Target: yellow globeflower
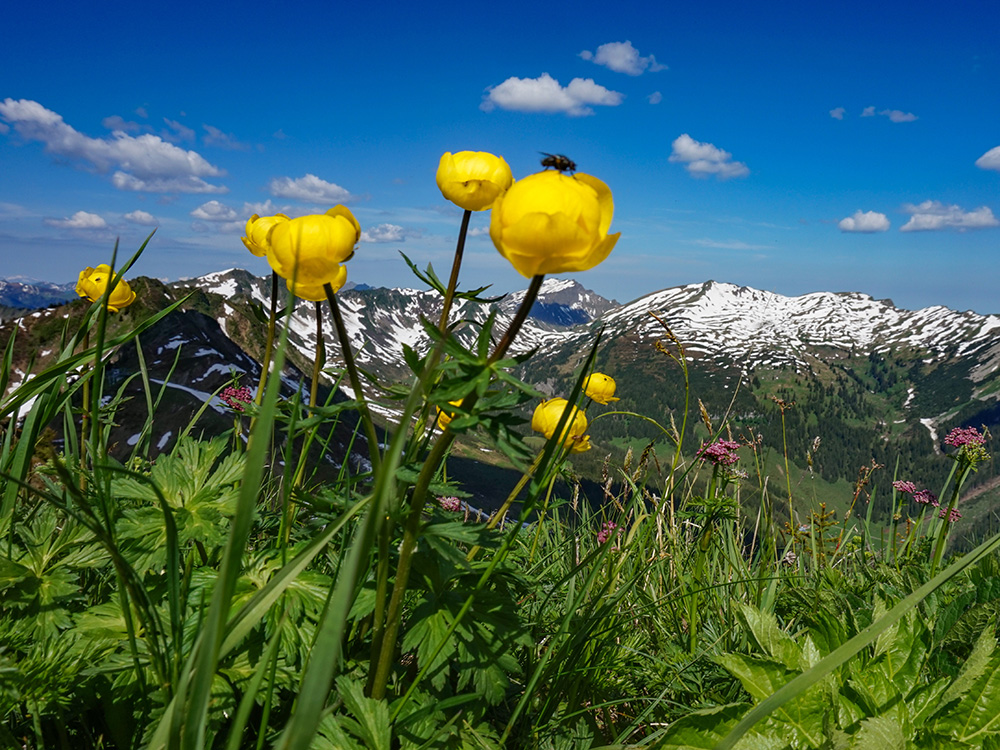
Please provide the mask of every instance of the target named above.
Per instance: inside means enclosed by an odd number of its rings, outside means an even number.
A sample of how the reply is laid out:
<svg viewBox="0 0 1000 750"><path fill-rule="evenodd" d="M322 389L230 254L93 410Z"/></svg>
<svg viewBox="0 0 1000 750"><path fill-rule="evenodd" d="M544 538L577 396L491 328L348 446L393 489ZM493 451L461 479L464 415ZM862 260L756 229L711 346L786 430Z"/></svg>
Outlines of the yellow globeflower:
<svg viewBox="0 0 1000 750"><path fill-rule="evenodd" d="M287 215L279 213L273 216L260 217L255 213L246 223L246 236L241 238L248 250L257 257L265 257L268 249L267 238L269 231L276 224L290 219Z"/></svg>
<svg viewBox="0 0 1000 750"><path fill-rule="evenodd" d="M295 294L303 298L317 300L324 299L323 285L328 283L338 289L346 281L346 270L340 265L351 257L361 234L360 226L350 210L340 204L321 215L311 215L274 223L267 235L267 260L276 273L286 279Z"/></svg>
<svg viewBox="0 0 1000 750"><path fill-rule="evenodd" d="M595 402L604 405L620 399L613 395L616 390L616 382L610 376L600 373L595 372L589 376L584 386L585 394Z"/></svg>
<svg viewBox="0 0 1000 750"><path fill-rule="evenodd" d="M80 272L76 291L81 297L85 297L91 302L97 302L105 292L112 275L110 266L106 264L101 264L95 268L88 267ZM136 298L136 294L124 279L119 279L110 296L108 303L108 309L112 312L116 312L132 304Z"/></svg>
<svg viewBox="0 0 1000 750"><path fill-rule="evenodd" d="M531 425L533 430L542 433L548 440L552 437L562 417L568 406L568 401L563 398L552 398L544 401L537 406L533 414ZM588 425L585 413L576 407L573 407L562 434L562 440L564 444L571 442L571 452L583 452L591 448L590 439L585 433Z"/></svg>
<svg viewBox="0 0 1000 750"><path fill-rule="evenodd" d="M332 279L328 281L319 283L299 282L297 281L293 283L292 279L286 279L286 286L299 298L315 301L321 301L326 300L326 295L324 284L327 283L331 284L332 291L336 293L339 289L343 287L347 280L347 270L345 265L338 265L336 273Z"/></svg>
<svg viewBox="0 0 1000 750"><path fill-rule="evenodd" d="M438 408L438 415L436 423L438 428L443 431L446 429L455 416L453 412L448 411ZM459 400L448 402L453 406L459 407L463 401L460 398Z"/></svg>
<svg viewBox="0 0 1000 750"><path fill-rule="evenodd" d="M491 218L490 235L498 251L507 258L519 273L528 278L541 274L584 271L596 266L610 254L621 233L608 235L613 213L613 201L611 191L605 183L595 177L581 173L570 176L554 170L545 170L518 181L494 203Z"/></svg>
<svg viewBox="0 0 1000 750"><path fill-rule="evenodd" d="M463 151L453 154L449 152L442 155L436 175L436 182L444 197L466 210L477 211L488 209L513 183L513 177L509 166L503 158L486 152Z"/></svg>

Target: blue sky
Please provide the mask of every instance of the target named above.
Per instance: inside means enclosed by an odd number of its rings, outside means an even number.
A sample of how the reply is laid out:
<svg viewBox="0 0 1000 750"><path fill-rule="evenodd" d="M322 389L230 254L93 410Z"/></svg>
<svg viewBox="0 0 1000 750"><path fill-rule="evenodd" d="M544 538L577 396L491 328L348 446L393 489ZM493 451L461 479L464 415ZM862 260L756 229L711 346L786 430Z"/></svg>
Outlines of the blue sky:
<svg viewBox="0 0 1000 750"><path fill-rule="evenodd" d="M613 230L623 233L611 258L576 280L622 302L665 287L716 279L792 295L816 291L861 291L911 309L935 304L1000 314L1000 6L994 0L890 3L711 2L684 4L624 2L551 7L518 1L506 4L368 4L324 3L223 5L110 3L51 6L39 2L4 11L7 33L0 56L0 274L70 282L82 267L107 261L116 236L126 251L135 248L154 226L159 229L133 273L173 279L239 266L264 275L267 263L248 254L239 239L250 213L319 213L339 201L351 207L366 233L349 270L350 280L385 286L417 285L397 253L447 274L461 213L441 197L433 179L442 152L481 149L504 155L517 178L538 170L539 151L564 153L612 187L616 208ZM488 211L474 215L462 282L506 291L527 285L496 252L487 235Z"/></svg>

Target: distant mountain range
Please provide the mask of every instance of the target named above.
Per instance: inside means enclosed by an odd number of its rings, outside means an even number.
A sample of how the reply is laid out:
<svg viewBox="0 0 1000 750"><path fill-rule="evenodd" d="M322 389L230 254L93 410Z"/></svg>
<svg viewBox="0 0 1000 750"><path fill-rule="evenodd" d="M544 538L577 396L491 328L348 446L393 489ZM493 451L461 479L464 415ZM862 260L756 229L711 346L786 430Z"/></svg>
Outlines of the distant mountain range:
<svg viewBox="0 0 1000 750"><path fill-rule="evenodd" d="M853 481L859 468L874 459L892 470L937 492L951 465L940 456L944 434L954 426L1000 426L1000 317L933 307L910 312L858 293L817 293L794 297L713 281L661 290L624 305L606 299L571 280L547 279L514 350L536 352L519 374L544 392L565 395L599 332L598 368L616 378L621 398L615 409L645 414L665 427L682 425L685 396L691 394L684 444L695 447L710 434L699 414L698 399L713 429L727 418L735 437L758 438L772 454L787 449L798 483ZM265 337L259 314L269 306L270 279L234 269L166 285L146 278L133 281L140 299L125 315L139 318L188 293L185 313L176 313L141 337L151 378L164 380L179 346L184 358L169 381L172 390L189 401L187 408L175 402L171 413L190 413L216 389L243 372L243 384L255 386ZM384 381L404 381L409 376L401 353L404 343L422 352L429 345L420 319L437 320L441 301L436 291L355 287L338 293L350 337L361 366ZM604 457L663 438L663 432L643 420L620 415L591 421L595 451L574 457L574 464L584 473L600 477ZM66 308L53 308L20 318L18 365L25 367L32 350L37 371L55 348ZM315 305L300 301L293 314L289 335L292 367L285 375L289 392L305 387L316 344ZM457 337L471 340L492 306L459 300L452 315ZM497 333L505 329L524 295L519 291L495 304ZM323 332L330 369L339 371L341 360L330 316L324 313ZM976 492L988 500L996 481L992 463L979 471ZM874 497L876 516L888 513L885 481ZM166 450L180 427L173 425L152 441ZM983 522L990 512L986 500L967 513ZM220 427L231 422L223 404L212 402ZM135 426L123 426L117 439L127 445ZM783 480L769 486L775 498L786 494ZM123 351L121 376L126 378L132 354ZM0 344L5 343L11 324L0 326ZM786 405L783 431L777 398ZM83 310L78 300L68 310Z"/></svg>
<svg viewBox="0 0 1000 750"><path fill-rule="evenodd" d="M30 279L26 277L12 277L5 279L0 279L0 320L16 317L16 310L43 308L53 304L62 304L76 297L75 284L58 284ZM4 308L10 308L6 313L2 312Z"/></svg>

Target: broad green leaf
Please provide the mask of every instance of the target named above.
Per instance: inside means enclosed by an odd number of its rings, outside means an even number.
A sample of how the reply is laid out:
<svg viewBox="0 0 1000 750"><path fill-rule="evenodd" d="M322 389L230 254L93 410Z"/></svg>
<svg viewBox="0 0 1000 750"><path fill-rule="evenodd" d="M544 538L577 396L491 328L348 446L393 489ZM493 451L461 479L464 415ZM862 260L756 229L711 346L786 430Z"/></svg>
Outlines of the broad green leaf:
<svg viewBox="0 0 1000 750"><path fill-rule="evenodd" d="M974 745L982 743L987 736L1000 734L1000 659L991 659L987 668L973 684L959 703L934 724L934 730Z"/></svg>
<svg viewBox="0 0 1000 750"><path fill-rule="evenodd" d="M854 736L850 745L851 750L907 750L907 738L903 728L899 722L887 716L876 716L864 720L859 730Z"/></svg>
<svg viewBox="0 0 1000 750"><path fill-rule="evenodd" d="M741 616L758 645L768 656L784 665L788 670L802 670L802 650L789 635L778 627L776 617L770 612L764 612L742 603L738 603Z"/></svg>
<svg viewBox="0 0 1000 750"><path fill-rule="evenodd" d="M341 676L336 681L337 690L347 709L356 722L351 728L363 742L365 747L371 750L390 750L391 729L388 706L385 701L365 697L361 684L345 676Z"/></svg>
<svg viewBox="0 0 1000 750"><path fill-rule="evenodd" d="M943 707L955 700L962 698L975 681L986 671L991 662L996 645L996 640L992 634L991 629L987 627L980 635L976 641L970 654L956 678L948 687L941 699L941 706Z"/></svg>
<svg viewBox="0 0 1000 750"><path fill-rule="evenodd" d="M713 750L739 720L751 707L747 704L730 704L728 705L694 711L673 723L667 731L665 736L656 743L655 747L659 750ZM789 745L787 740L770 734L761 734L756 729L749 733L735 746L736 750L781 750Z"/></svg>

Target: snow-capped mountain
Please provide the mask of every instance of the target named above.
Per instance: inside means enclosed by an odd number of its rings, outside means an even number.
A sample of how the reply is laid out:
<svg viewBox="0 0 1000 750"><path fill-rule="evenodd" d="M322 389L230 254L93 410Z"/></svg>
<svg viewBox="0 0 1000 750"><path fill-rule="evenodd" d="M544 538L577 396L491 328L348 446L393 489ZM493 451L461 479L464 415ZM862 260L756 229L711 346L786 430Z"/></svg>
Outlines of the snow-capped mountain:
<svg viewBox="0 0 1000 750"><path fill-rule="evenodd" d="M22 277L11 277L4 279L0 279L0 307L23 309L34 309L48 306L54 304L61 304L77 296L74 290L75 284L58 284Z"/></svg>

